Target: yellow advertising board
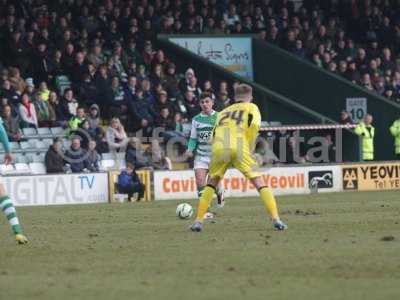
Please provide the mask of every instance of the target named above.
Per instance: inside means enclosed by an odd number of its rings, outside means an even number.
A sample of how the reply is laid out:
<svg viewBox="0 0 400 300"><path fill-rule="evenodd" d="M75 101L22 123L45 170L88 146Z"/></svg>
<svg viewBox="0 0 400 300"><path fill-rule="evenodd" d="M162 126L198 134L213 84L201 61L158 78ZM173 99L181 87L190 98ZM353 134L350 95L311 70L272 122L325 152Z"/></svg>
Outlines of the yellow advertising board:
<svg viewBox="0 0 400 300"><path fill-rule="evenodd" d="M141 181L145 186L145 191L143 201L150 201L152 200L151 193L151 172L148 170L138 170L140 171L136 171ZM109 201L111 202L115 202L115 198L114 196L116 193L116 185L118 177L120 173L119 171L110 171L109 174Z"/></svg>
<svg viewBox="0 0 400 300"><path fill-rule="evenodd" d="M343 190L358 190L362 191L371 190L383 190L400 189L400 162L389 162L385 163L371 163L352 165L342 165L343 185Z"/></svg>

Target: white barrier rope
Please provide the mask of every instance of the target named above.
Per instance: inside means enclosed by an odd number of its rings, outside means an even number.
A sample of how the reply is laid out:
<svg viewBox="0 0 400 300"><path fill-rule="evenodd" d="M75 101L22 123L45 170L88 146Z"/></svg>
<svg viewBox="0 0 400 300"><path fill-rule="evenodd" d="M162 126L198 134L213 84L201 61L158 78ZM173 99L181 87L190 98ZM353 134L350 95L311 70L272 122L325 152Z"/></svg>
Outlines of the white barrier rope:
<svg viewBox="0 0 400 300"><path fill-rule="evenodd" d="M260 131L278 131L285 130L289 131L298 130L308 130L339 129L352 129L356 127L358 125L354 124L320 124L312 125L314 124L310 124L308 125L300 125L280 126L270 126L272 127L267 126L260 128Z"/></svg>

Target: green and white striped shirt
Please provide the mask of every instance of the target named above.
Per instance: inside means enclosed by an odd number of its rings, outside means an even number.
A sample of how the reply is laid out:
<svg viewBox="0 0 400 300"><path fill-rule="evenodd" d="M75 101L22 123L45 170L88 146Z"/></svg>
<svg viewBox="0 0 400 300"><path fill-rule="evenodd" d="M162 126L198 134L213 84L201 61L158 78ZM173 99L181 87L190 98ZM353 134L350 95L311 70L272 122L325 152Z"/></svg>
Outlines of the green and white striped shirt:
<svg viewBox="0 0 400 300"><path fill-rule="evenodd" d="M212 111L210 115L207 115L203 113L198 114L193 118L190 137L188 145L188 150L192 151L196 150L196 155L209 157L211 154L211 141L213 128L214 128L218 113L216 111Z"/></svg>

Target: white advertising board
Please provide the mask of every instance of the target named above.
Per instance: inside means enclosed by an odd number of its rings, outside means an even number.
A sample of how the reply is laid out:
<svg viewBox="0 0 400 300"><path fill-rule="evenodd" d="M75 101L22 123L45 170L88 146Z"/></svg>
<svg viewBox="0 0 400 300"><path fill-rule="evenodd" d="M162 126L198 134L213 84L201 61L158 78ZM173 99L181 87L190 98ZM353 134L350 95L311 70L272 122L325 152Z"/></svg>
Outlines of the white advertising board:
<svg viewBox="0 0 400 300"><path fill-rule="evenodd" d="M80 173L78 174L73 174L25 176L19 176L1 177L4 183L7 191L16 206L50 205L69 204L77 204L104 203L108 202L108 173Z"/></svg>
<svg viewBox="0 0 400 300"><path fill-rule="evenodd" d="M266 169L262 169L263 177L265 184L273 189L275 195L306 194L316 189L320 192L333 192L342 190L341 168L337 166L325 166L303 167L277 167ZM197 190L193 170L186 170L184 171L158 171L154 172L154 190L155 200L182 199L190 199L197 198ZM250 182L238 171L234 169L229 169L222 181L223 188L225 189L225 196L230 197L242 197L257 196L258 192ZM314 187L310 190L310 184Z"/></svg>

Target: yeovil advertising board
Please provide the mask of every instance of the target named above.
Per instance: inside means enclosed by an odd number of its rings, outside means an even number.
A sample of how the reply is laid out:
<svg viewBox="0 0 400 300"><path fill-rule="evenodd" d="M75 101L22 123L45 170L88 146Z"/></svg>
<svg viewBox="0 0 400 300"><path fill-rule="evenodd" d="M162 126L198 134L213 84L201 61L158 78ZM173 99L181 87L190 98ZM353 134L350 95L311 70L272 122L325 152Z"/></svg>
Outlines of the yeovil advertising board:
<svg viewBox="0 0 400 300"><path fill-rule="evenodd" d="M81 173L79 174L73 174L25 176L18 176L2 177L6 189L16 206L47 205L74 204L104 203L108 202L108 173Z"/></svg>
<svg viewBox="0 0 400 300"><path fill-rule="evenodd" d="M205 58L227 69L228 70L246 78L253 79L253 69L252 54L251 37L208 37L204 38L178 37L172 37L168 40L186 49L195 54Z"/></svg>
<svg viewBox="0 0 400 300"><path fill-rule="evenodd" d="M332 192L342 190L341 168L334 166L328 166L326 167L279 167L261 170L265 184L272 188L276 195L299 194L305 194L310 193L310 184L314 185L316 189L322 192ZM191 169L186 171L158 171L154 172L154 194L155 200L180 199L192 199L197 197L197 192L194 173ZM250 182L240 172L235 169L229 169L221 182L227 197L242 197L257 196L258 192Z"/></svg>
<svg viewBox="0 0 400 300"><path fill-rule="evenodd" d="M343 179L343 190L358 190L362 191L371 190L381 190L400 189L400 162L395 162L391 163L362 164L354 165L347 165L342 167Z"/></svg>

